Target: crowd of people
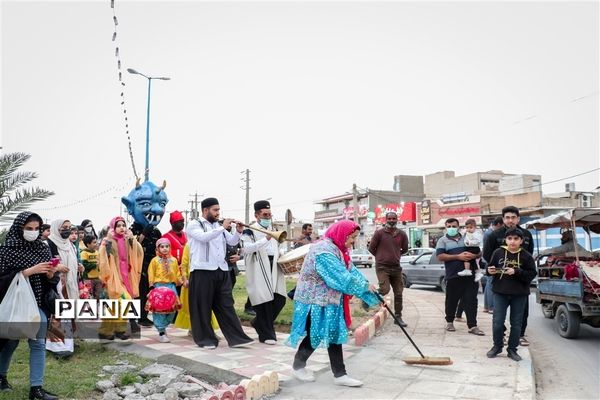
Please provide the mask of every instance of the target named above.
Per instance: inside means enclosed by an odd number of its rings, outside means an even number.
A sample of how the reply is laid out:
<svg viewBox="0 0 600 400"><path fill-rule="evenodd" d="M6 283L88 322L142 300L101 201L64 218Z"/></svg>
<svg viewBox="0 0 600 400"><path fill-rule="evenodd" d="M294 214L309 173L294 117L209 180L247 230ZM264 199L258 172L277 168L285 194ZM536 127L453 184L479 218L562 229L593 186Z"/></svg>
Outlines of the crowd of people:
<svg viewBox="0 0 600 400"><path fill-rule="evenodd" d="M185 225L182 213L174 210L170 215L171 230L164 235L154 226L127 225L123 217L115 217L98 234L89 219L76 226L66 219L58 219L47 225L37 213L23 212L15 218L5 242L0 248L0 303L12 281L19 273L28 278L38 304L41 323L35 338L28 340L30 351L30 399L57 399L57 395L43 389L46 351L66 360L74 353L78 321L65 319L58 321L65 335L56 341L47 340L55 299L141 299L142 311L139 320L103 319L96 334L101 341L127 340L143 326L155 326L159 342L168 342L167 327L171 324L187 330L198 347L211 350L217 347L221 338L214 331L219 328L229 347L247 347L254 342L244 331L235 310L232 291L238 273L236 263L242 256L246 263L246 285L248 305L255 315L251 322L261 344L274 345L278 340L274 323L285 304L287 295L283 270L278 266L279 242L266 232L274 230L269 201L261 200L254 204L256 221L245 230L243 224L231 219L220 219L220 207L217 198L205 198L201 204L202 215ZM374 289L350 262L349 252L360 229L355 223L344 221L333 225L305 257L313 264L300 272L291 334L287 344L294 346L300 343L294 362L294 373L301 381L315 378L304 367L309 357L317 347L328 347L336 385L358 386L363 383L346 375L341 347L347 340L350 321L348 296L357 295L371 305L378 304ZM12 355L19 343L19 339L0 339L0 391L12 390L7 375ZM176 300L171 310L158 310L152 305L153 293L172 293ZM312 226L306 223L294 247L312 243Z"/></svg>
<svg viewBox="0 0 600 400"><path fill-rule="evenodd" d="M295 247L310 244L294 291L287 294L283 270L278 264L279 244L269 232L274 230L270 202L263 200L254 203L255 221L249 227L233 219L221 219L219 201L213 197L202 200L200 216L186 224L180 211L170 213L171 230L164 235L154 226L127 225L123 217L115 217L98 235L90 219L74 226L69 220L59 219L46 226L36 213L24 212L16 217L0 250L0 303L6 292L6 288L19 272L28 277L39 308L41 324L36 337L28 340L30 351L30 399L57 399L56 395L43 390L46 349L61 359L74 353L73 333L78 329L75 320L61 320L66 336L59 342L46 340L55 298L141 299L142 313L139 320L104 319L97 334L102 341L127 340L143 326L155 326L159 342L168 343L167 327L171 324L186 330L199 347L209 350L218 347L220 339L214 331L219 328L229 347L247 347L254 342L245 332L234 308L233 290L238 272L236 262L241 258L245 259L248 305L255 315L250 324L256 330L259 342L269 345L278 344L274 323L290 296L295 301L291 332L286 344L298 347L293 363L293 375L303 381L314 381L314 375L305 367L309 357L319 347L327 348L336 385L359 386L363 383L349 376L344 367L342 345L347 342L351 318L349 303L351 295L360 298L366 308L379 304L378 296L393 292L396 323L407 326L402 317L404 283L399 259L408 249L408 236L397 227L398 217L394 212L387 213L385 227L376 231L369 244L369 251L375 255L378 286L370 284L351 262L349 253L361 228L353 221L343 220L332 224L320 240L312 241L312 225L305 224ZM477 294L480 278L486 284L484 310L493 312L493 347L486 355L494 358L507 343L509 357L518 361L517 345L526 345L525 330L527 326L529 283L535 275L531 234L519 226L519 209L506 206L501 216L483 236L476 232L475 220L467 220L464 233L460 233L458 220L451 218L445 221L446 235L437 241L436 255L446 266L446 330L452 333L459 303L466 313L468 332L481 337L485 334L477 325ZM0 390L10 390L7 373L18 340L3 338L0 342ZM158 292L175 299L169 310L155 308L152 300ZM510 332L506 342L504 323L510 307Z"/></svg>

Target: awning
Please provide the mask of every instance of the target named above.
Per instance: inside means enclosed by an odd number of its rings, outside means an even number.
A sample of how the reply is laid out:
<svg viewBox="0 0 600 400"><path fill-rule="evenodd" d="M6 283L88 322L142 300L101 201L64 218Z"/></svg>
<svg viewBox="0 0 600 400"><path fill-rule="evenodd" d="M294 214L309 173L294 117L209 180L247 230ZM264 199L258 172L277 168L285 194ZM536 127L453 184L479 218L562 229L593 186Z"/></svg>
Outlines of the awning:
<svg viewBox="0 0 600 400"><path fill-rule="evenodd" d="M538 230L542 230L559 227L571 227L573 222L577 227L588 227L593 232L600 233L600 208L577 208L531 221L526 223L526 228L534 228Z"/></svg>

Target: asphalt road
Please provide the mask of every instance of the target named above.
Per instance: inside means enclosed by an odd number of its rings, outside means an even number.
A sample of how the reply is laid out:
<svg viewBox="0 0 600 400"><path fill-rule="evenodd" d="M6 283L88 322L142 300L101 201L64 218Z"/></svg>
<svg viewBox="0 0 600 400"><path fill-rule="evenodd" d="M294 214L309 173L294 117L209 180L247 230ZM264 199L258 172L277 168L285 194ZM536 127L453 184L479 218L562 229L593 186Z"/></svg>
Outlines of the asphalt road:
<svg viewBox="0 0 600 400"><path fill-rule="evenodd" d="M544 318L540 307L536 302L534 292L530 297L530 313L526 335L531 343L530 347L536 375L536 394L538 399L600 399L600 328L594 328L582 324L580 334L577 339L564 339L557 333L555 320ZM375 268L360 268L360 270L370 282L377 283ZM410 289L421 290L436 290L428 286L414 285ZM482 295L479 295L479 305L483 304ZM439 291L440 297L444 294Z"/></svg>

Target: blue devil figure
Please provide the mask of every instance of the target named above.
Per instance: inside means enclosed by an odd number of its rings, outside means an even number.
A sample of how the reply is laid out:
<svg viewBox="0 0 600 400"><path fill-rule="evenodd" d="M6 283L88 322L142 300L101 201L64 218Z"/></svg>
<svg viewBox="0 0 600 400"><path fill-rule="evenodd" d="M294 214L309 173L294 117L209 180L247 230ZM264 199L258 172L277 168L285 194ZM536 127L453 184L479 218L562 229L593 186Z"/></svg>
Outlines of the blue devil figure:
<svg viewBox="0 0 600 400"><path fill-rule="evenodd" d="M144 260L142 266L142 271L139 288L140 298L142 306L140 324L146 326L151 326L152 322L147 317L147 311L145 311L145 304L149 290L148 273L148 267L156 252L156 242L162 235L160 231L157 227L163 217L168 199L164 190L166 186L165 180L160 187L149 181L140 184L139 178L136 182L136 186L127 196L123 196L121 200L134 220L131 230L144 249Z"/></svg>

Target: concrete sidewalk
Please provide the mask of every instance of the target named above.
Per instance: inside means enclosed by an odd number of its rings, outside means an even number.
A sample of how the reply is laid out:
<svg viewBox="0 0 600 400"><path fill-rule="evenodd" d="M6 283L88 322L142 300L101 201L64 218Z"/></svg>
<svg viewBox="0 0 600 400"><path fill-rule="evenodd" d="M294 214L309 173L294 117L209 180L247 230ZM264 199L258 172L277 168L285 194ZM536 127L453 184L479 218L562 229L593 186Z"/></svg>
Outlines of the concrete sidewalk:
<svg viewBox="0 0 600 400"><path fill-rule="evenodd" d="M395 326L392 319L388 318L377 335L361 347L344 345L345 364L349 375L365 382L361 388L348 388L333 385L326 349L318 349L309 360L307 367L315 372L317 382L303 383L291 378L291 364L296 350L283 345L288 335L278 334L279 344L271 346L256 342L247 348L231 349L223 339L216 350L205 350L196 346L184 330L168 328L171 343L159 343L155 328L143 328L141 338L129 349L119 346L123 350L143 353L183 360L189 365L208 366L212 376L229 384L237 384L241 378L261 374L266 371L275 371L279 373L281 389L274 399L512 399L532 399L536 395L531 358L527 348L518 348L523 360L517 363L507 358L505 352L494 359L487 359L486 352L492 347L491 314L478 313L478 324L487 336L476 336L468 333L465 322L455 322L456 332L445 332L444 295L436 290L404 289L404 320L409 324L408 332L426 356L450 356L455 364L449 366L408 366L401 361L402 357L418 355L399 327ZM245 327L246 333L256 339L256 334L253 329Z"/></svg>
<svg viewBox="0 0 600 400"><path fill-rule="evenodd" d="M417 352L391 318L387 319L381 332L352 357L346 360L346 368L349 375L365 382L361 388L343 388L333 385L331 371L317 374L317 381L313 383L304 383L294 380L282 383L278 399L442 399L534 399L535 387L531 357L527 347L517 349L524 360L515 362L506 357L506 350L495 359L487 359L486 352L492 347L491 314L478 312L478 324L487 336L476 336L468 333L466 323L455 322L456 332L445 332L444 307L444 296L441 292L418 289L404 289L404 320L409 324L408 332L425 356L448 356L454 361L452 366L408 366L400 360L406 356L418 356Z"/></svg>

